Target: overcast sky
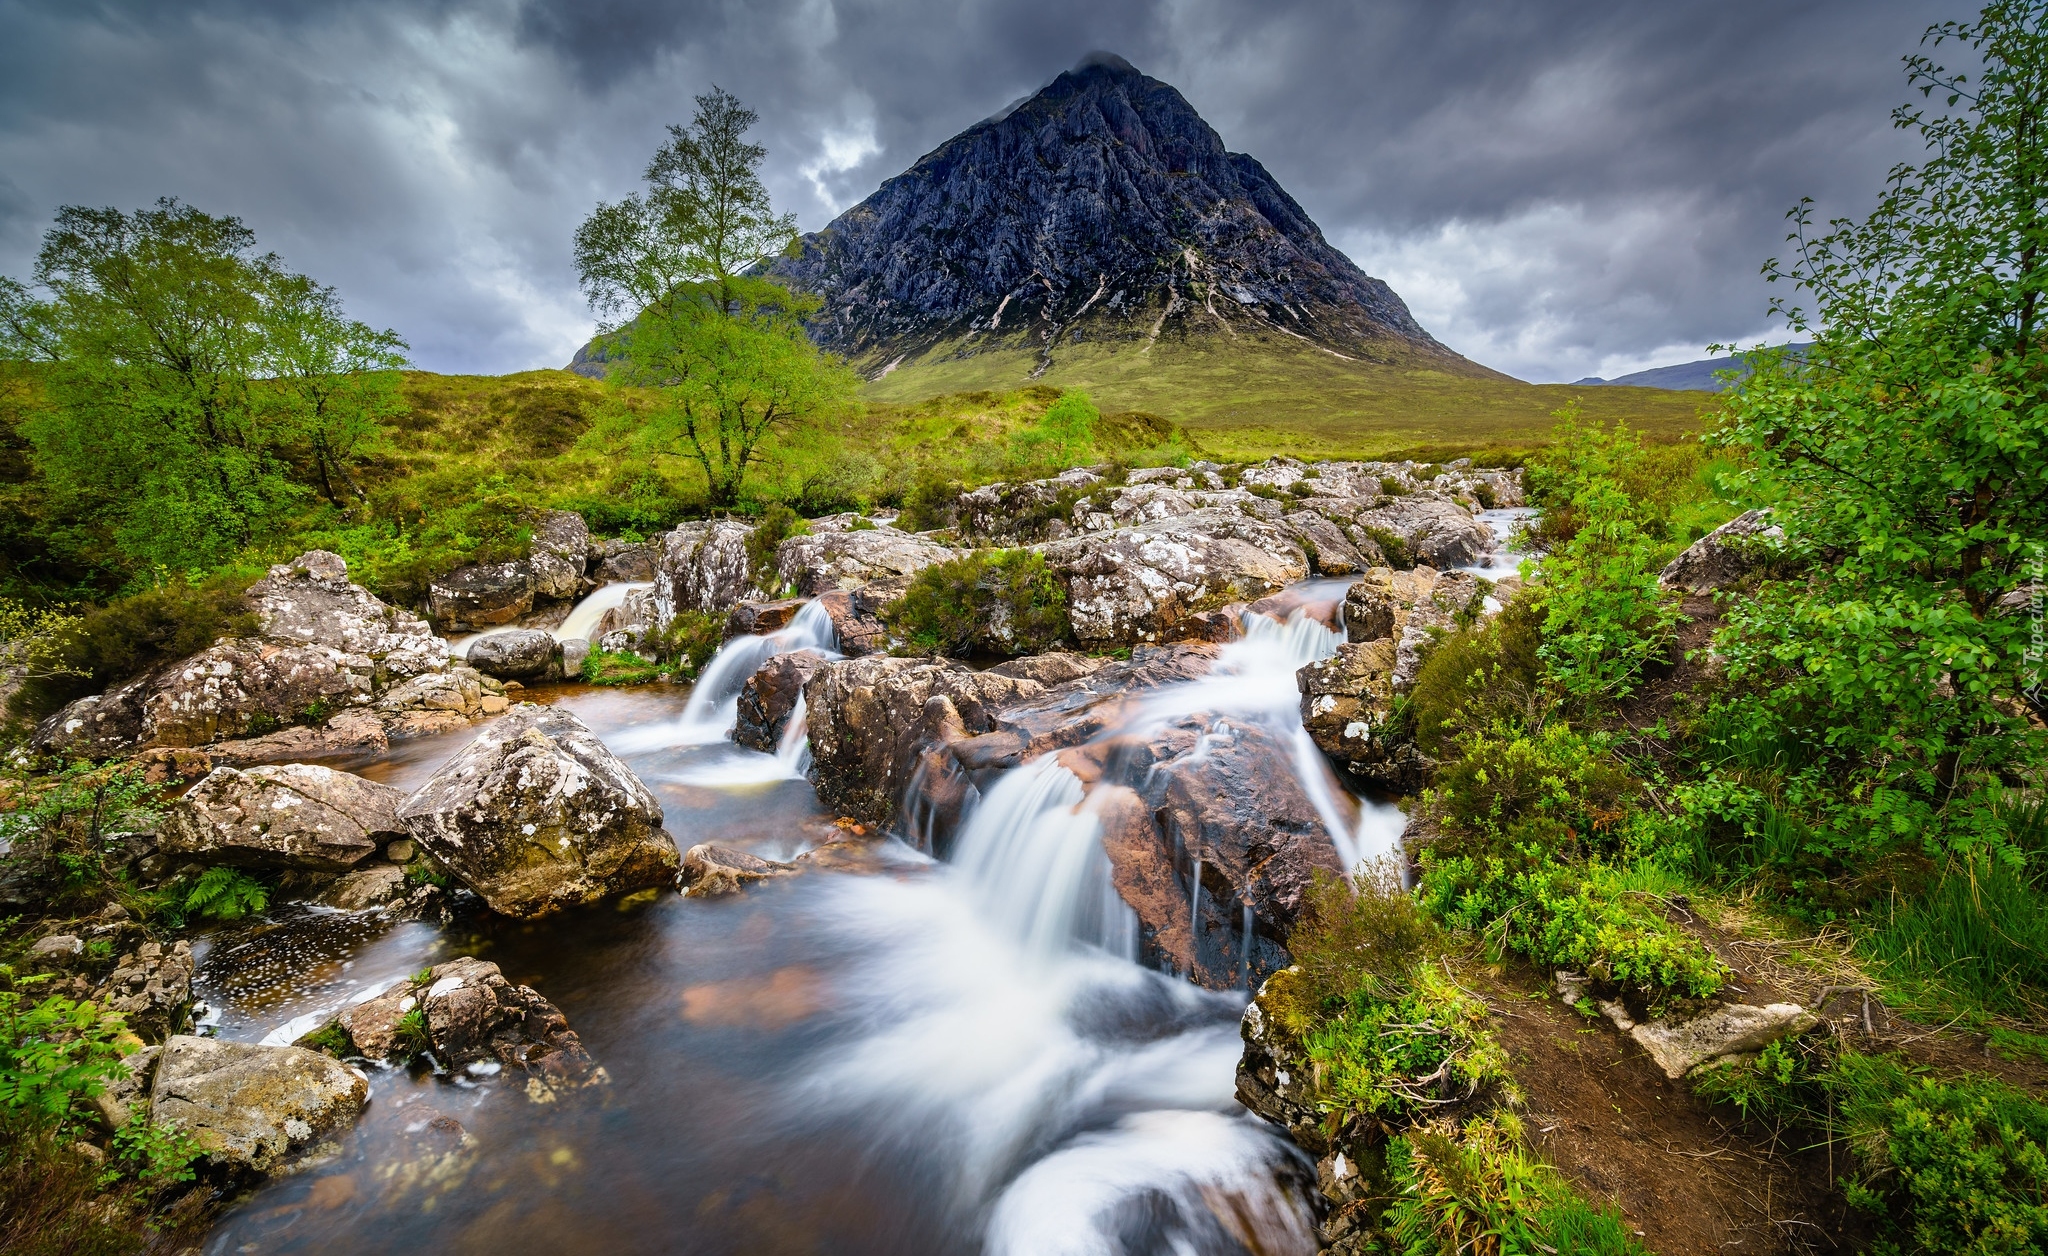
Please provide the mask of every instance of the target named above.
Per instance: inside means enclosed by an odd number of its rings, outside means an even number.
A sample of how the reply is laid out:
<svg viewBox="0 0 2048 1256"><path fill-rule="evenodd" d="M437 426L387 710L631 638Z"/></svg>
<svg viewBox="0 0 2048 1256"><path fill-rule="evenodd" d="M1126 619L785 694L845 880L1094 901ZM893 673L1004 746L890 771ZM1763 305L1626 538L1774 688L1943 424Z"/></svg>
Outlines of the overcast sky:
<svg viewBox="0 0 2048 1256"><path fill-rule="evenodd" d="M1828 213L1865 212L1890 165L1917 150L1888 120L1907 94L1899 63L1930 22L1968 15L1968 6L1891 0L1256 0L681 0L418 0L0 0L0 272L25 277L41 234L62 203L138 207L166 194L245 221L291 265L339 288L354 316L400 331L427 370L500 372L563 364L593 327L568 258L572 230L596 202L631 192L666 123L689 120L692 96L717 82L759 111L772 193L813 231L941 142L1101 48L1178 87L1232 148L1259 158L1343 250L1398 291L1433 335L1471 358L1532 381L1569 380L1701 357L1708 342L1769 336L1760 263L1781 248L1784 209L1808 194Z"/></svg>

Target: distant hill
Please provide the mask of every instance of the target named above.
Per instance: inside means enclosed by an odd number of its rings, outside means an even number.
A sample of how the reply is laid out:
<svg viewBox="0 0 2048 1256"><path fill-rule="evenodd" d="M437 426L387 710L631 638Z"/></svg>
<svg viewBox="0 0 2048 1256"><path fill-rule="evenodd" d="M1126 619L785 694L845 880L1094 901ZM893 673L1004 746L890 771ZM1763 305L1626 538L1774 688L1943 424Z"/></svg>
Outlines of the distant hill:
<svg viewBox="0 0 2048 1256"><path fill-rule="evenodd" d="M1717 372L1735 370L1746 376L1748 369L1735 356L1724 356L1640 371L1610 380L1592 376L1575 382L1575 386L1632 386L1678 391L1698 391L1717 392L1726 389L1729 381L1715 378ZM1805 342L1787 346L1796 354L1801 353L1809 346Z"/></svg>

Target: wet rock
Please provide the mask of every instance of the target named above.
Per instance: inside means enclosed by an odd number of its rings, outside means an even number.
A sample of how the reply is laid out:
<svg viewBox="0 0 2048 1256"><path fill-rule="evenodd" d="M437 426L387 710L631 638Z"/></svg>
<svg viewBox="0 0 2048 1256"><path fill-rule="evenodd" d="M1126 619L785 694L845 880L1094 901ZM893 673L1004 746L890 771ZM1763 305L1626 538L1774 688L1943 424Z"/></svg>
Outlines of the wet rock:
<svg viewBox="0 0 2048 1256"><path fill-rule="evenodd" d="M678 612L723 613L739 601L762 595L746 546L754 525L728 520L684 524L668 534L656 574L653 595L656 627L665 627Z"/></svg>
<svg viewBox="0 0 2048 1256"><path fill-rule="evenodd" d="M675 844L661 828L662 810L652 793L582 722L567 712L523 703L487 727L398 808L398 816L425 852L501 914L528 917L637 889L671 883L681 864Z"/></svg>
<svg viewBox="0 0 2048 1256"><path fill-rule="evenodd" d="M405 796L392 787L333 769L303 763L248 768L219 767L169 807L159 844L164 853L202 863L326 873L343 872L370 855L392 836L406 832L396 813Z"/></svg>
<svg viewBox="0 0 2048 1256"><path fill-rule="evenodd" d="M765 860L744 852L703 842L685 854L682 878L688 895L694 897L716 897L736 892L756 882L792 874L795 870L794 865Z"/></svg>
<svg viewBox="0 0 2048 1256"><path fill-rule="evenodd" d="M739 696L737 719L733 736L737 744L768 753L776 751L798 704L803 700L804 687L826 660L822 655L810 650L800 650L772 656L747 680Z"/></svg>
<svg viewBox="0 0 2048 1256"><path fill-rule="evenodd" d="M393 863L379 863L348 873L322 893L317 900L320 904L348 911L359 911L387 904L405 896L409 889L404 868Z"/></svg>
<svg viewBox="0 0 2048 1256"><path fill-rule="evenodd" d="M1032 681L1048 688L1091 675L1109 663L1110 659L1067 652L1051 652L1012 659L988 669L989 674Z"/></svg>
<svg viewBox="0 0 2048 1256"><path fill-rule="evenodd" d="M614 653L625 652L645 653L651 651L652 639L657 630L657 612L652 589L630 590L618 606L608 609L600 619L592 636L601 648Z"/></svg>
<svg viewBox="0 0 2048 1256"><path fill-rule="evenodd" d="M298 725L258 737L212 743L205 752L211 764L237 767L345 755L377 755L389 750L389 736L381 719L373 712L357 708L338 713L320 726Z"/></svg>
<svg viewBox="0 0 2048 1256"><path fill-rule="evenodd" d="M646 583L654 580L664 538L659 536L642 542L604 541L593 542L592 556L599 559L593 576L601 583Z"/></svg>
<svg viewBox="0 0 2048 1256"><path fill-rule="evenodd" d="M1211 507L1166 520L1052 543L1042 549L1047 562L1068 592L1068 613L1076 639L1090 646L1170 639L1184 634L1193 615L1231 602L1256 600L1308 575L1308 564L1300 545L1282 529L1227 507Z"/></svg>
<svg viewBox="0 0 2048 1256"><path fill-rule="evenodd" d="M1455 630L1462 620L1480 617L1483 613L1484 590L1478 578L1466 572L1448 572L1438 577L1425 596L1416 601L1403 617L1397 613L1397 621L1400 625L1392 683L1396 693L1406 693L1412 688L1428 647L1441 636Z"/></svg>
<svg viewBox="0 0 2048 1256"><path fill-rule="evenodd" d="M478 631L511 623L533 611L536 573L529 561L467 565L429 582L428 605L433 622L446 632Z"/></svg>
<svg viewBox="0 0 2048 1256"><path fill-rule="evenodd" d="M925 567L957 557L959 553L926 537L885 526L859 530L815 533L788 538L777 550L777 577L780 584L794 587L797 594L809 598L835 590L852 590L877 581L906 580Z"/></svg>
<svg viewBox="0 0 2048 1256"><path fill-rule="evenodd" d="M1727 587L1770 565L1785 537L1782 527L1774 523L1769 508L1745 512L1694 542L1661 570L1658 583L1666 588L1702 595Z"/></svg>
<svg viewBox="0 0 2048 1256"><path fill-rule="evenodd" d="M533 522L529 561L533 576L532 586L535 597L557 600L572 600L582 592L590 543L588 527L580 515L572 511L550 510L541 512Z"/></svg>
<svg viewBox="0 0 2048 1256"><path fill-rule="evenodd" d="M951 760L967 773L976 774L1016 767L1040 755L1089 742L1120 721L1133 701L1141 701L1147 690L1197 679L1211 671L1217 654L1213 645L1182 643L1170 646L1139 646L1128 660L1102 661L1084 674L1053 685L1038 693L1024 692L985 716L986 728L948 746ZM983 675L1001 675L1000 667Z"/></svg>
<svg viewBox="0 0 2048 1256"><path fill-rule="evenodd" d="M151 1098L151 1123L181 1130L204 1149L209 1159L228 1168L257 1173L275 1173L324 1150L322 1143L354 1122L368 1101L368 1082L363 1074L317 1052L291 1046L265 1046L178 1035L166 1043L156 1071Z"/></svg>
<svg viewBox="0 0 2048 1256"><path fill-rule="evenodd" d="M153 786L199 779L211 771L214 765L212 758L204 749L179 747L157 747L142 752L133 758L131 766L142 769L144 782Z"/></svg>
<svg viewBox="0 0 2048 1256"><path fill-rule="evenodd" d="M808 599L792 598L769 601L747 601L736 604L728 616L725 634L727 638L746 635L767 635L787 627Z"/></svg>
<svg viewBox="0 0 2048 1256"><path fill-rule="evenodd" d="M1361 573L1369 566L1367 559L1336 525L1320 514L1305 510L1286 515L1283 521L1293 532L1307 554L1313 571L1323 576L1343 576Z"/></svg>
<svg viewBox="0 0 2048 1256"><path fill-rule="evenodd" d="M395 739L456 730L468 725L484 713L483 699L494 689L502 694L502 684L465 665L415 677L381 694L372 708L384 723L389 737Z"/></svg>
<svg viewBox="0 0 2048 1256"><path fill-rule="evenodd" d="M1398 648L1390 637L1373 642L1341 644L1333 657L1306 665L1296 673L1304 726L1318 747L1335 762L1363 780L1402 792L1420 787L1427 764L1409 739L1399 736L1391 725L1395 694L1393 679Z"/></svg>
<svg viewBox="0 0 2048 1256"><path fill-rule="evenodd" d="M355 1051L369 1059L398 1061L420 1051L431 1052L442 1066L456 1070L479 1062L520 1069L552 1084L597 1082L603 1078L560 1011L532 988L506 980L497 965L471 957L463 957L432 967L425 982L403 982L371 1000L344 1009L334 1022L348 1034ZM414 1009L421 1009L425 1038L407 1038L399 1022Z"/></svg>
<svg viewBox="0 0 2048 1256"><path fill-rule="evenodd" d="M1248 1109L1265 1120L1284 1129L1295 1143L1319 1158L1334 1151L1324 1115L1313 1103L1309 1085L1313 1067L1302 1048L1267 1010L1279 984L1291 978L1281 972L1266 979L1242 1016L1240 1031L1244 1046L1236 1073L1236 1098Z"/></svg>
<svg viewBox="0 0 2048 1256"><path fill-rule="evenodd" d="M180 1027L191 1001L191 985L195 967L190 943L180 940L167 948L157 942L145 942L123 957L93 997L100 1006L123 1016L130 1030L147 1042L159 1042Z"/></svg>
<svg viewBox="0 0 2048 1256"><path fill-rule="evenodd" d="M851 591L835 590L819 595L818 600L832 620L840 651L849 658L886 651L889 643L889 631L879 617L883 609L902 596L908 585L908 579L871 582Z"/></svg>
<svg viewBox="0 0 2048 1256"><path fill-rule="evenodd" d="M1401 539L1414 563L1442 569L1472 563L1493 543L1490 530L1474 518L1471 511L1447 497L1435 492L1420 492L1390 499L1385 504L1360 513L1356 521L1361 528L1382 530Z"/></svg>
<svg viewBox="0 0 2048 1256"><path fill-rule="evenodd" d="M468 664L482 674L500 679L515 679L525 682L558 679L565 673L560 646L551 633L532 629L518 629L492 634L478 639L469 646L467 657Z"/></svg>
<svg viewBox="0 0 2048 1256"><path fill-rule="evenodd" d="M1681 1022L1660 1020L1634 1025L1628 1033L1674 1081L1719 1058L1759 1050L1780 1039L1802 1033L1819 1023L1819 1018L1797 1004L1779 1003L1761 1007L1737 1004L1723 1005L1701 1016Z"/></svg>

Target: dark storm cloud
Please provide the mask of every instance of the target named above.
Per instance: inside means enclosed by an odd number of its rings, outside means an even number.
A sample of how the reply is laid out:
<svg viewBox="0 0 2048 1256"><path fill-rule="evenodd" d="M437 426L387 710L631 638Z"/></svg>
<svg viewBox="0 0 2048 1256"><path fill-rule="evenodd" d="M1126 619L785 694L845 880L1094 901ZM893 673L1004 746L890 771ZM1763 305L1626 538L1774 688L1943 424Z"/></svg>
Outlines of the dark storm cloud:
<svg viewBox="0 0 2048 1256"><path fill-rule="evenodd" d="M1913 153L1886 115L1906 94L1898 63L1928 23L1965 12L1959 6L1879 0L1659 4L1505 0L1082 1L504 0L42 4L0 0L0 270L20 275L60 203L141 204L167 193L244 218L290 262L342 288L354 312L407 334L423 366L494 371L560 363L590 327L567 260L569 232L594 203L630 191L665 122L687 120L691 96L717 81L760 111L772 191L814 229L955 132L1037 88L1092 49L1110 49L1181 89L1233 148L1257 156L1345 250L1394 284L1438 337L1478 359L1533 379L1614 373L1767 330L1757 267L1783 237L1782 211L1802 194L1845 213L1867 207L1890 163Z"/></svg>

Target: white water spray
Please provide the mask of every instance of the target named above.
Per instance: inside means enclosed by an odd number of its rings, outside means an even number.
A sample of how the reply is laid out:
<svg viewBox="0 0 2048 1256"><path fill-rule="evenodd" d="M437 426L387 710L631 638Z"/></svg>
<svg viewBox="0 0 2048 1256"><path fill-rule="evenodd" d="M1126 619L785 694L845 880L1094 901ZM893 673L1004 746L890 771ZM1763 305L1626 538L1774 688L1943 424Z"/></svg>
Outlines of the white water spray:
<svg viewBox="0 0 2048 1256"><path fill-rule="evenodd" d="M635 754L661 749L711 745L727 738L735 726L739 695L754 672L772 656L809 649L832 659L839 658L836 633L829 614L819 601L807 602L785 628L770 634L737 636L720 647L698 678L680 718L627 730L607 739L617 754ZM744 783L774 778L755 774Z"/></svg>

